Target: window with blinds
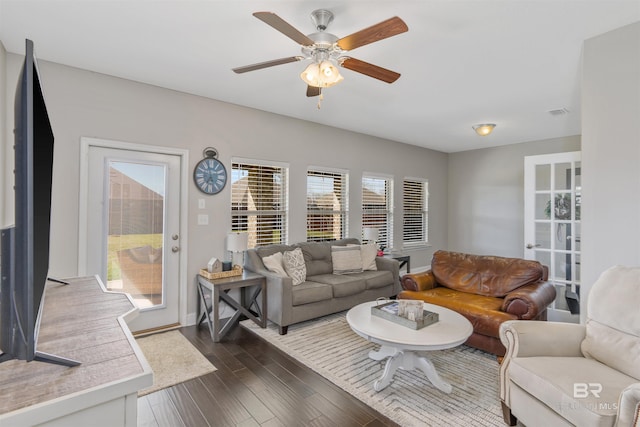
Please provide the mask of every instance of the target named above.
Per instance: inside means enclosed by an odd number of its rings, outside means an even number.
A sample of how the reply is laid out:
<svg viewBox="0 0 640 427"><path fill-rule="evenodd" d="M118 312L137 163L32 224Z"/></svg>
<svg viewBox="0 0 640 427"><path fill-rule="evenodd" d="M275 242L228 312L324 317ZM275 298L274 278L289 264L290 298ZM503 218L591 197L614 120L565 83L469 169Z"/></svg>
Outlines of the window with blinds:
<svg viewBox="0 0 640 427"><path fill-rule="evenodd" d="M347 199L348 177L347 173L309 169L307 173L307 241L322 241L345 238L347 232Z"/></svg>
<svg viewBox="0 0 640 427"><path fill-rule="evenodd" d="M241 162L233 161L232 165L231 180L232 187L231 194L231 205L232 231L248 233L248 248L287 242L288 202L288 167L252 161Z"/></svg>
<svg viewBox="0 0 640 427"><path fill-rule="evenodd" d="M412 246L423 245L428 242L428 183L426 180L405 178L403 182L403 247Z"/></svg>
<svg viewBox="0 0 640 427"><path fill-rule="evenodd" d="M362 229L370 227L379 229L378 245L387 248L392 248L393 238L392 233L393 227L392 202L393 198L391 192L392 186L392 179L383 177L367 176L363 176L362 183Z"/></svg>

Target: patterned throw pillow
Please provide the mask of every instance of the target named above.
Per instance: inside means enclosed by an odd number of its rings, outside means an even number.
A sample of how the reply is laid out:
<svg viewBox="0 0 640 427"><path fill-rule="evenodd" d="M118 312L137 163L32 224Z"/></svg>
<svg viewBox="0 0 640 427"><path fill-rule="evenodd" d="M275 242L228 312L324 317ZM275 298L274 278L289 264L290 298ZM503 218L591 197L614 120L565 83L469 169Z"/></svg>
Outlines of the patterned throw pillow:
<svg viewBox="0 0 640 427"><path fill-rule="evenodd" d="M357 245L352 246L332 246L331 251L333 267L333 274L339 274L358 273L363 271L362 268L363 266L360 247Z"/></svg>
<svg viewBox="0 0 640 427"><path fill-rule="evenodd" d="M294 286L303 283L306 279L306 268L302 251L300 248L296 248L295 250L289 251L284 252L283 256L283 260L284 268L288 276L292 278Z"/></svg>

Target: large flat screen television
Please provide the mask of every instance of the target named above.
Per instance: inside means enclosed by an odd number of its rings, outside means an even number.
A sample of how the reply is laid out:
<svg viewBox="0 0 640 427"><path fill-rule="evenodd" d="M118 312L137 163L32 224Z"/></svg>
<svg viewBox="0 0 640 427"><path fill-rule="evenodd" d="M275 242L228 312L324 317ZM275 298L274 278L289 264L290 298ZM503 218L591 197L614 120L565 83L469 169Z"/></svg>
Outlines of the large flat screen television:
<svg viewBox="0 0 640 427"><path fill-rule="evenodd" d="M0 361L15 359L30 361L39 360L68 365L78 365L76 361L40 352L36 348L42 306L49 267L51 200L54 148L54 137L42 90L32 40L26 40L26 54L17 85L15 100L15 165L14 169L15 225L2 230L0 262L1 279L0 296Z"/></svg>

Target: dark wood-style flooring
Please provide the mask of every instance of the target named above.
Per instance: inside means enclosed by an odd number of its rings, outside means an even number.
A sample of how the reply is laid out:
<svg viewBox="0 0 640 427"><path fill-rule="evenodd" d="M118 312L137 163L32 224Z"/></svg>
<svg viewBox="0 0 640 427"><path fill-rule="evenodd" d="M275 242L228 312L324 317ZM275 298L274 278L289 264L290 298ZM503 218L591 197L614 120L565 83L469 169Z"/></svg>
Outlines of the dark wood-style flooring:
<svg viewBox="0 0 640 427"><path fill-rule="evenodd" d="M369 426L369 427L398 425L265 341L238 325L219 343L213 343L206 326L199 328L192 326L179 329L189 340L218 370L209 374L148 395L138 400L138 427L155 426L185 427L212 426L287 426Z"/></svg>

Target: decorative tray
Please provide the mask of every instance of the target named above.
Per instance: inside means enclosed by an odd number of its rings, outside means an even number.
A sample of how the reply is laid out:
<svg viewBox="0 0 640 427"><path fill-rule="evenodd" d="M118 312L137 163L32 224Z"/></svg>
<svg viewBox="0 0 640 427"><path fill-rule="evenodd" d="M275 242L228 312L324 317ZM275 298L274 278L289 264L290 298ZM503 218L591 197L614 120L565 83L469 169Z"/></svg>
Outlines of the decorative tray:
<svg viewBox="0 0 640 427"><path fill-rule="evenodd" d="M231 277L238 276L243 274L243 268L239 265L234 265L232 270L219 272L211 273L206 269L200 269L199 274L203 277L210 279L217 279Z"/></svg>
<svg viewBox="0 0 640 427"><path fill-rule="evenodd" d="M399 301L392 301L387 303L371 306L371 314L404 326L417 330L438 322L439 318L438 313L433 312L423 309L423 319L414 320L398 315L399 305Z"/></svg>

